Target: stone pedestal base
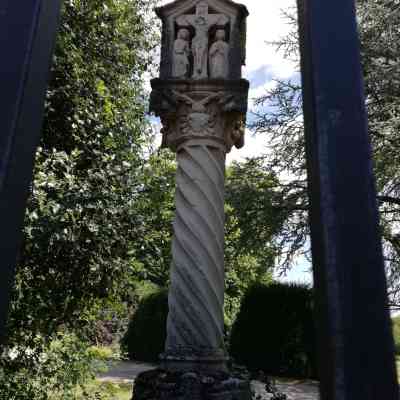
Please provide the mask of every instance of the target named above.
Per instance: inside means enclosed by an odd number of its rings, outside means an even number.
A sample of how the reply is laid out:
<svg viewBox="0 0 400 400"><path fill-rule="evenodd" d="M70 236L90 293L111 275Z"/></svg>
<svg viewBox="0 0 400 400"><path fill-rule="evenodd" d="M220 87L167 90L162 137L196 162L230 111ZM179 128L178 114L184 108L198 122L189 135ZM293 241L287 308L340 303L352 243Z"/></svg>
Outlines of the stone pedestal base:
<svg viewBox="0 0 400 400"><path fill-rule="evenodd" d="M228 372L227 363L229 359L223 349L198 349L186 347L180 347L178 348L170 348L160 355L161 364L160 365L161 369L172 371L195 371L199 373L207 373L220 371L224 372Z"/></svg>
<svg viewBox="0 0 400 400"><path fill-rule="evenodd" d="M169 371L161 369L157 369L142 373L136 378L134 386L133 400L251 400L252 396L251 392L250 381L245 379L241 376L237 376L224 372L219 371L204 373L206 372Z"/></svg>

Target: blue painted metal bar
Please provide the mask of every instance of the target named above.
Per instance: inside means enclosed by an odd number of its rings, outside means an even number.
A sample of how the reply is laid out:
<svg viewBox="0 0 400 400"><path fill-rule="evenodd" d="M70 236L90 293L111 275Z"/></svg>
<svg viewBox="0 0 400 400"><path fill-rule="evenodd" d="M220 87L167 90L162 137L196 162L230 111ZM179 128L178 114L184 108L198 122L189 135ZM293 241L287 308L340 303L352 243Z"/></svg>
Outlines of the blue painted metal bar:
<svg viewBox="0 0 400 400"><path fill-rule="evenodd" d="M304 103L311 215L312 248L319 338L319 351L322 400L399 400L399 392L396 377L393 340L387 301L387 294L371 153L371 147L368 132L358 34L357 30L354 0L298 0L299 12Z"/></svg>
<svg viewBox="0 0 400 400"><path fill-rule="evenodd" d="M0 282L0 340L4 339L6 318L8 313L10 292L14 281L15 267L20 246L23 221L29 185L31 181L36 148L39 140L43 116L45 95L49 74L49 70L60 12L61 0L0 0L0 133Z"/></svg>

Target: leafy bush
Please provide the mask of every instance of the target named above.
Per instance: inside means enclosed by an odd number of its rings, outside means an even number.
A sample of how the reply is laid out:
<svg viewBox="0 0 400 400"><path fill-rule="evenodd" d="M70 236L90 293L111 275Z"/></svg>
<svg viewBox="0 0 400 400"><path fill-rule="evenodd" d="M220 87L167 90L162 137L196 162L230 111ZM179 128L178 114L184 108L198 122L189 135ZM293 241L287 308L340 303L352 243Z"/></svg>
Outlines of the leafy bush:
<svg viewBox="0 0 400 400"><path fill-rule="evenodd" d="M396 317L392 319L393 333L395 345L395 349L396 355L400 355L400 317Z"/></svg>
<svg viewBox="0 0 400 400"><path fill-rule="evenodd" d="M76 332L81 338L108 344L120 330L121 315L129 315L119 304L126 301L133 273L132 266L138 251L138 240L144 234L143 217L138 211L144 185L142 171L150 128L145 115L145 94L144 73L151 68L153 47L157 39L154 15L151 11L153 0L70 0L64 2L50 80L47 92L42 137L36 157L35 169L26 214L22 249L16 272L16 280L8 323L7 349L0 354L0 399L35 400L47 399L57 392L57 399L68 398L74 384L86 379L91 357L86 352L86 344L71 336L54 339L58 331ZM111 310L105 316L104 309Z"/></svg>
<svg viewBox="0 0 400 400"><path fill-rule="evenodd" d="M315 375L316 368L315 355L316 351L315 344L315 335L312 312L312 301L311 290L304 285L275 283L270 285L257 284L251 287L244 296L240 311L232 329L230 348L231 354L236 361L245 365L251 370L261 370L268 374L284 376L306 376Z"/></svg>
<svg viewBox="0 0 400 400"><path fill-rule="evenodd" d="M89 345L81 340L77 336L70 334L58 334L51 342L45 343L41 337L35 337L35 349L18 348L18 347L5 349L0 360L0 388L1 398L12 400L74 400L78 394L84 394L87 400L101 399L100 393L86 393L87 384L94 378L96 372L100 370L100 364L95 362L94 354Z"/></svg>
<svg viewBox="0 0 400 400"><path fill-rule="evenodd" d="M158 357L164 348L166 337L166 327L168 311L168 295L166 290L160 290L143 298L137 310L134 314L129 324L128 329L121 342L121 347L128 355L130 359L147 362L154 362L158 361Z"/></svg>

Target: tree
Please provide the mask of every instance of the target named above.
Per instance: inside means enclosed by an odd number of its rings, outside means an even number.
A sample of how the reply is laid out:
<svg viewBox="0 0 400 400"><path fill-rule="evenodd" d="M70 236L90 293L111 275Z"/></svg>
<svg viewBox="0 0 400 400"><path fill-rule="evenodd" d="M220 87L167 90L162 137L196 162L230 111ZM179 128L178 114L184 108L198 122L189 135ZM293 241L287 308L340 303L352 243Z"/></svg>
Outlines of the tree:
<svg viewBox="0 0 400 400"><path fill-rule="evenodd" d="M225 258L226 280L225 313L227 325L231 325L239 309L241 301L246 291L252 284L271 281L277 253L276 243L277 233L282 231L283 214L276 211L281 202L280 194L274 191L277 182L274 174L267 172L263 169L262 164L259 160L250 160L243 163L234 163L227 168L225 207L226 214L225 235Z"/></svg>
<svg viewBox="0 0 400 400"><path fill-rule="evenodd" d="M247 163L230 165L227 170L225 210L226 214L225 235L226 296L225 309L226 323L230 326L239 308L241 299L248 286L256 282L270 280L274 264L276 251L271 239L281 230L282 216L276 212L276 207L280 207L280 196L272 191L275 186L275 176L265 172L257 161L253 160ZM140 284L148 281L162 288L168 287L171 261L171 249L173 233L172 225L175 209L174 201L176 164L172 153L167 150L153 152L143 167L143 184L140 199L136 205L137 211L142 217L141 221L143 234L133 245L132 260L134 280Z"/></svg>
<svg viewBox="0 0 400 400"><path fill-rule="evenodd" d="M43 135L37 155L34 177L26 217L23 252L17 269L16 283L9 322L9 348L14 348L16 356L10 365L6 352L1 361L3 367L16 368L29 365L33 371L43 349L58 331L73 331L81 337L86 337L100 309L107 305L118 303L128 290L133 244L143 234L140 215L135 209L142 190L142 166L145 158L144 147L149 128L145 116L145 100L144 73L151 67L152 57L151 51L155 44L155 24L150 22L150 12L153 2L146 0L71 0L64 3L50 84L47 94Z"/></svg>
<svg viewBox="0 0 400 400"><path fill-rule="evenodd" d="M148 281L160 287L167 287L169 282L169 275L171 260L171 247L173 231L172 224L175 208L174 202L176 165L173 154L169 150L152 151L142 170L142 182L140 198L136 205L136 211L141 217L141 229L143 233L133 244L132 259L134 279L138 281Z"/></svg>
<svg viewBox="0 0 400 400"><path fill-rule="evenodd" d="M366 102L368 111L370 131L374 155L374 169L376 177L384 243L384 247L393 304L397 302L400 273L400 237L398 233L398 226L400 215L400 180L399 170L400 138L399 134L400 96L398 71L399 55L398 31L400 26L400 15L398 2L384 0L364 0L358 2L358 14L366 92ZM294 256L300 252L304 252L309 232L307 224L307 214L308 204L305 159L304 129L302 115L301 86L298 73L291 79L283 81L276 80L275 86L258 99L255 119L252 127L257 133L265 135L269 145L268 153L263 156L263 166L266 170L275 172L281 179L275 189L282 194L282 208L286 213L282 237L282 249L288 249L283 265L289 268ZM274 44L289 58L299 65L299 58L297 34L297 23L293 10L289 10L285 15L292 27L292 32L280 41Z"/></svg>
<svg viewBox="0 0 400 400"><path fill-rule="evenodd" d="M398 1L387 1L369 0L359 2L359 19L362 47L364 74L366 81L366 90L370 132L374 153L375 172L377 180L378 196L384 241L384 248L389 281L391 300L393 306L400 307L400 237L398 227L400 220L400 116L400 79L398 73L398 67L400 60L400 45L398 41L398 32L400 28L400 5Z"/></svg>

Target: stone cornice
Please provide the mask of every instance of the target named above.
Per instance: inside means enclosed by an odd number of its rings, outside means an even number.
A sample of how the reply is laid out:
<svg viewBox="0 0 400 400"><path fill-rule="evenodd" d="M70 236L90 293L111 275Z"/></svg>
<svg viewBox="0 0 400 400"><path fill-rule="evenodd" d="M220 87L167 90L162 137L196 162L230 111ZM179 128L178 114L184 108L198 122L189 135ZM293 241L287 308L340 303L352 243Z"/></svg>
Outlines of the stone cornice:
<svg viewBox="0 0 400 400"><path fill-rule="evenodd" d="M244 145L244 135L248 98L249 82L243 79L239 80L167 80L155 79L151 82L153 90L151 95L150 110L160 117L163 125L162 131L163 135L163 146L177 152L182 145L203 145L220 148L228 153L234 145L239 148Z"/></svg>

